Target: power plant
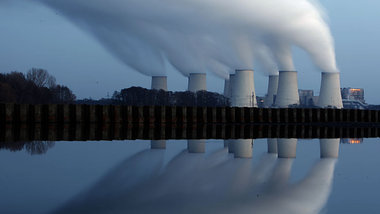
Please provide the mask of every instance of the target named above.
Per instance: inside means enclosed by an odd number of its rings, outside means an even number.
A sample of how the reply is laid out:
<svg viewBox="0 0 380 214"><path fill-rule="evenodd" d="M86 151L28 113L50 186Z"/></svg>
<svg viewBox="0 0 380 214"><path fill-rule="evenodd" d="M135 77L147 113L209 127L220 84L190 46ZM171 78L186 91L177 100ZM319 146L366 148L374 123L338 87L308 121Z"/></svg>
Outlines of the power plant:
<svg viewBox="0 0 380 214"><path fill-rule="evenodd" d="M340 74L338 73L331 73L323 72L322 75L320 94L318 100L317 106L323 108L329 107L340 108L338 109L343 108L343 105L340 86Z"/></svg>
<svg viewBox="0 0 380 214"><path fill-rule="evenodd" d="M298 87L297 72L295 71L280 71L279 74L278 86L278 90L275 103L275 106L282 108L286 108L292 105L298 105L300 102L299 98Z"/></svg>
<svg viewBox="0 0 380 214"><path fill-rule="evenodd" d="M188 79L188 91L196 93L198 91L205 91L207 90L206 79L206 73L190 73Z"/></svg>
<svg viewBox="0 0 380 214"><path fill-rule="evenodd" d="M254 71L252 70L245 69L243 70L236 70L235 76L234 77L231 85L231 81L230 83L230 87L232 84L231 104L232 106L237 107L257 107L257 103L256 98L254 84Z"/></svg>
<svg viewBox="0 0 380 214"><path fill-rule="evenodd" d="M278 150L278 158L296 158L296 154L297 142L299 140L295 139L278 139L278 144L277 142Z"/></svg>
<svg viewBox="0 0 380 214"><path fill-rule="evenodd" d="M167 76L152 76L151 89L158 90L162 90L167 91Z"/></svg>
<svg viewBox="0 0 380 214"><path fill-rule="evenodd" d="M277 95L278 87L279 75L271 75L269 76L268 89L267 94L265 97L264 103L265 107L271 107L274 103L275 99Z"/></svg>

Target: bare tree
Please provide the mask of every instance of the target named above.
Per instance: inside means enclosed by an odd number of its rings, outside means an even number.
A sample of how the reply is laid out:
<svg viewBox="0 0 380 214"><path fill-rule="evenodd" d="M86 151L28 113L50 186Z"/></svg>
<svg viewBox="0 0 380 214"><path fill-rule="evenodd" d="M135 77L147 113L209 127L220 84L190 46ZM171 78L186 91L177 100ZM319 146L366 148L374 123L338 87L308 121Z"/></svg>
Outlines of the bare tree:
<svg viewBox="0 0 380 214"><path fill-rule="evenodd" d="M56 81L55 77L51 76L46 70L43 69L33 68L27 72L27 80L29 80L33 82L39 87L45 87L52 88L56 86Z"/></svg>

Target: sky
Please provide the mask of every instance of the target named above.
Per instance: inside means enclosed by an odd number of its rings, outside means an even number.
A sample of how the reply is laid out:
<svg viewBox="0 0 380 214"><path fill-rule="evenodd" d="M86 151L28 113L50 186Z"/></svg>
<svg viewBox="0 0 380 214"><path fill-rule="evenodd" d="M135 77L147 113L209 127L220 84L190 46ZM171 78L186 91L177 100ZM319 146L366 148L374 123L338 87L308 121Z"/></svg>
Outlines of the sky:
<svg viewBox="0 0 380 214"><path fill-rule="evenodd" d="M32 67L43 68L56 77L58 83L65 85L72 89L78 98L99 98L111 96L114 91L133 86L150 87L150 77L144 75L130 69L110 53L89 34L79 28L57 12L41 5L22 3L15 0L11 4L0 1L0 73L6 73L12 71L26 72ZM335 42L337 63L341 73L341 86L364 88L367 103L380 104L380 97L376 95L380 88L378 81L380 75L377 71L380 66L380 28L377 27L380 21L380 2L373 0L352 1L334 0L336 1L321 0L320 2L327 12L328 20ZM313 89L316 95L319 95L320 79L320 71L311 61L310 57L302 50L294 48L294 63L299 74L298 79L300 89ZM174 91L184 91L187 87L187 78L167 65L168 89ZM255 72L255 87L257 96L264 96L267 89L267 77L261 72ZM224 85L224 80L208 72L207 86L210 91L222 93ZM256 71L260 70L260 67L255 67Z"/></svg>

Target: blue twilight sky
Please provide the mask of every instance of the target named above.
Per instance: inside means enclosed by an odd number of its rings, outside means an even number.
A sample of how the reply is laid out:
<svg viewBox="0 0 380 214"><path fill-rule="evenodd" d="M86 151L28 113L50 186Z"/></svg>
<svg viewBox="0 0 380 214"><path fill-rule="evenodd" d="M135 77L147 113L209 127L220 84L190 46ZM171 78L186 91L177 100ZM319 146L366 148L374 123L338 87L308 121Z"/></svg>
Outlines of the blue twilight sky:
<svg viewBox="0 0 380 214"><path fill-rule="evenodd" d="M33 67L45 68L56 77L58 83L66 85L72 89L78 98L97 98L106 97L108 92L111 96L113 91L133 86L150 87L150 78L131 70L115 58L88 34L75 26L59 14L47 8L38 5L21 3L16 0L8 1L0 0L0 72L19 71L24 72ZM321 4L325 7L328 14L332 33L335 39L338 65L341 71L341 87L361 87L365 89L366 102L380 104L380 98L377 94L380 88L378 83L380 75L377 70L380 66L380 12L380 2L373 0L349 1L338 0L332 1L322 0ZM319 70L312 64L308 56L302 51L295 49L294 58L296 67L299 72L299 89L313 89L319 95L320 75ZM169 90L186 90L187 84L187 79L176 71L167 69ZM256 93L260 96L266 94L267 78L258 71L255 75ZM222 92L224 81L209 73L208 78L208 90Z"/></svg>

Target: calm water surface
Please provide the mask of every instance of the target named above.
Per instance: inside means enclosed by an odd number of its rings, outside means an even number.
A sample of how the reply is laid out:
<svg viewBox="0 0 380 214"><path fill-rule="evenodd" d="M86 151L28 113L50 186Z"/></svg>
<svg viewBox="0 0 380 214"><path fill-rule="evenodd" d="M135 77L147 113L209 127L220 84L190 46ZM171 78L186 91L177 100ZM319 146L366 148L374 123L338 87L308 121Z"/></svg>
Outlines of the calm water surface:
<svg viewBox="0 0 380 214"><path fill-rule="evenodd" d="M359 144L347 144L348 140L333 139L329 140L278 140L278 154L268 154L268 139L258 139L253 141L253 148L250 154L252 141L234 142L235 156L252 156L252 158L237 158L225 148L223 140L192 141L180 140L170 140L162 142L140 141L86 142L61 142L39 143L20 145L18 151L0 150L0 213L293 213L378 213L380 206L378 199L380 188L379 156L380 148L380 139L365 139ZM166 149L151 149L151 146L159 148L165 145Z"/></svg>

